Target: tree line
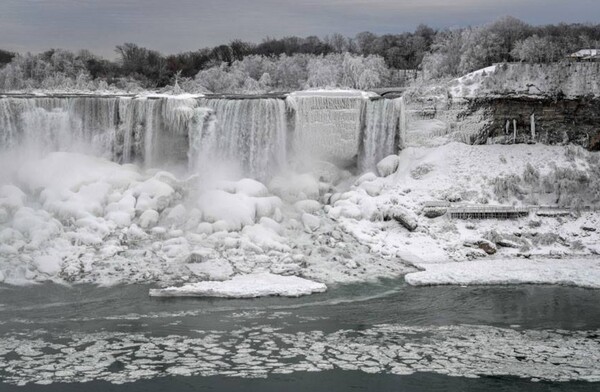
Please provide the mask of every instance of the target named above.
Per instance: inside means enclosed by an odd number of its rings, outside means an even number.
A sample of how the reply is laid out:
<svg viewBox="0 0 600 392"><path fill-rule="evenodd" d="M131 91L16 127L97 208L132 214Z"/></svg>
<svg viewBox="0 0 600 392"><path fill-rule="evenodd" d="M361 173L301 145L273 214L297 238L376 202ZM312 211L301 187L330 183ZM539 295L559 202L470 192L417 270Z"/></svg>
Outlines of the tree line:
<svg viewBox="0 0 600 392"><path fill-rule="evenodd" d="M422 24L412 32L379 35L369 32L362 32L353 37L334 34L321 38L315 36L301 37L267 38L257 44L240 40L209 48L169 55L131 43L116 46L117 59L113 61L101 58L86 50L75 52L59 49L53 49L37 54L19 54L0 49L0 90L73 88L78 89L154 89L176 85L184 90L225 92L288 90L307 87L343 87L366 88L397 85L404 82L397 77L399 70L420 70L427 79L454 77L498 62L515 62L548 63L559 61L568 54L583 48L600 48L600 25L568 24L533 26L512 17L505 17L483 26L438 30Z"/></svg>

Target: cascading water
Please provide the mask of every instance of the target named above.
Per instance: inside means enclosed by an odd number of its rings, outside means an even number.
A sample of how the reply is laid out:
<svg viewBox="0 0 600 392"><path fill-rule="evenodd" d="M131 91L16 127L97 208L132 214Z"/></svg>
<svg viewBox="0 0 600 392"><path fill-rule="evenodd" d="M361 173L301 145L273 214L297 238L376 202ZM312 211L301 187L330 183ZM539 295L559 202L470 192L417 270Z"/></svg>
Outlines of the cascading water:
<svg viewBox="0 0 600 392"><path fill-rule="evenodd" d="M84 145L90 147L91 152L112 158L112 152L118 115L117 110L117 98L97 98L93 99L80 97L62 98L54 98L43 97L39 98L0 98L0 149L7 149L22 145L35 146L43 150L66 150L79 149Z"/></svg>
<svg viewBox="0 0 600 392"><path fill-rule="evenodd" d="M403 98L398 98L394 99L386 99L366 100L362 108L361 119L361 146L359 156L359 169L362 171L372 170L379 161L389 155L394 154L404 145L405 129L405 117L404 102Z"/></svg>
<svg viewBox="0 0 600 392"><path fill-rule="evenodd" d="M209 108L213 113L214 117L206 118L206 112L197 112L198 116L205 119L197 122L196 127L192 127L191 132L195 134L190 136L194 150L195 162L227 161L236 163L240 165L244 174L260 179L266 179L278 169L283 167L286 162L286 109L284 101L279 99L211 99L201 98L198 103L199 107ZM209 154L209 156L199 157L204 154ZM197 166L196 170L204 170Z"/></svg>
<svg viewBox="0 0 600 392"><path fill-rule="evenodd" d="M183 97L100 97L87 96L71 97L0 97L0 150L13 148L20 145L38 145L44 151L83 151L106 157L118 162L143 162L147 167L186 163L191 171L204 172L223 162L237 164L244 175L264 180L286 165L289 150L297 161L309 160L324 160L343 166L352 164L359 153L359 168L371 169L378 160L397 150L403 139L401 135L404 112L402 99L369 101L369 95L358 92L321 92L293 93L285 100L273 98L238 99Z"/></svg>

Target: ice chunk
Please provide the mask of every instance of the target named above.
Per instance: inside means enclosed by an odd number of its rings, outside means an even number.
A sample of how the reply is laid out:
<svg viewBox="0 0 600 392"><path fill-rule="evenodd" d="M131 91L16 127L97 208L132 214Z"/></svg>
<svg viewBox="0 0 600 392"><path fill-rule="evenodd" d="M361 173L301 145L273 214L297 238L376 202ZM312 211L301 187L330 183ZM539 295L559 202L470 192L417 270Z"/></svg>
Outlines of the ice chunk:
<svg viewBox="0 0 600 392"><path fill-rule="evenodd" d="M212 281L189 284L179 287L171 287L163 289L150 289L149 296L166 297L177 297L181 296L202 297L249 298L268 296L282 296L295 297L317 293L326 291L327 287L324 284L293 276L286 276L276 275L269 273L258 273L247 275L238 275L229 280L221 282L216 282Z"/></svg>
<svg viewBox="0 0 600 392"><path fill-rule="evenodd" d="M319 218L313 215L307 213L303 213L305 214L302 214L302 220L304 227L307 231L312 232L316 230L320 227L321 223Z"/></svg>
<svg viewBox="0 0 600 392"><path fill-rule="evenodd" d="M244 225L253 225L256 215L256 206L254 201L251 197L241 194L233 194L220 190L213 190L205 192L201 195L198 204L205 221L213 223L219 221L224 221L228 230L240 231Z"/></svg>
<svg viewBox="0 0 600 392"><path fill-rule="evenodd" d="M140 225L143 229L147 229L152 227L156 225L158 223L159 219L159 214L157 211L153 210L150 209L143 212L141 216L139 221Z"/></svg>
<svg viewBox="0 0 600 392"><path fill-rule="evenodd" d="M227 260L218 259L216 260L209 260L198 263L187 264L186 266L193 274L197 276L201 276L209 279L213 281L223 281L229 279L234 273L233 267L231 265Z"/></svg>
<svg viewBox="0 0 600 392"><path fill-rule="evenodd" d="M295 203L294 206L298 211L307 213L311 214L316 212L320 210L321 209L321 205L318 201L314 200L303 200Z"/></svg>

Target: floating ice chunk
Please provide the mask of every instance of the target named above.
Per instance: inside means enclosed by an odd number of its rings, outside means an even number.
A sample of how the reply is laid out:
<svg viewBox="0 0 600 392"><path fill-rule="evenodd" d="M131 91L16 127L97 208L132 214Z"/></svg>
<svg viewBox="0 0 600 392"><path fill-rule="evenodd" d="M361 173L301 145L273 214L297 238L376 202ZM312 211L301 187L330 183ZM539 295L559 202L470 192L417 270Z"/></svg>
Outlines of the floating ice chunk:
<svg viewBox="0 0 600 392"><path fill-rule="evenodd" d="M378 174L382 177L386 177L396 172L398 168L400 161L399 157L396 155L390 155L380 161L377 165L377 170Z"/></svg>
<svg viewBox="0 0 600 392"><path fill-rule="evenodd" d="M269 273L259 273L247 275L238 275L229 280L221 282L216 282L212 281L189 284L181 287L171 287L163 289L150 289L149 296L166 297L176 297L181 296L204 297L249 298L268 296L283 296L296 297L326 291L327 287L324 284L293 276L282 276Z"/></svg>

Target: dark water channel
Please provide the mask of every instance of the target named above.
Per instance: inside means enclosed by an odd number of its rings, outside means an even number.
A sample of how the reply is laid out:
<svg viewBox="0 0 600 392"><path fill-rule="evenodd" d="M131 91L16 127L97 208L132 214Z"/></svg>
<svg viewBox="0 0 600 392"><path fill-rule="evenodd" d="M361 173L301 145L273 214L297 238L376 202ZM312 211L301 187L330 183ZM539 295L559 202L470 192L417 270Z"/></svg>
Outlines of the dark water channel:
<svg viewBox="0 0 600 392"><path fill-rule="evenodd" d="M189 391L202 390L287 391L324 390L425 391L449 390L472 391L598 391L600 385L600 291L554 286L463 287L410 287L400 280L388 280L375 283L334 287L326 293L300 298L265 298L250 300L149 298L148 287L140 285L105 288L83 285L70 287L48 284L26 287L0 286L0 391L78 391L84 386L91 391Z"/></svg>

